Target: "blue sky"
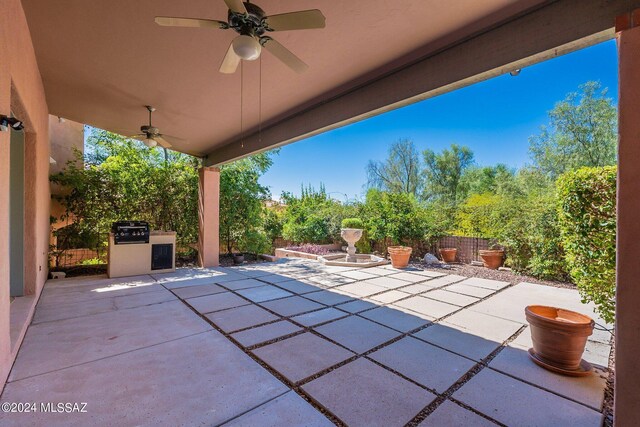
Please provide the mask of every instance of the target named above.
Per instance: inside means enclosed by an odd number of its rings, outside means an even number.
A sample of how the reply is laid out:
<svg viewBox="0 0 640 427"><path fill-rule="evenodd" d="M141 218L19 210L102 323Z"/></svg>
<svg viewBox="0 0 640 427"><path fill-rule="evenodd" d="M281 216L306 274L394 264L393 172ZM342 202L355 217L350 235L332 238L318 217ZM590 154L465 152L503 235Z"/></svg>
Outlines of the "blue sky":
<svg viewBox="0 0 640 427"><path fill-rule="evenodd" d="M301 184L318 187L322 182L333 198L344 200L346 194L349 199L362 197L366 179L365 166L369 160L385 160L389 143L401 138L411 138L420 152L426 148L439 151L453 143L469 146L474 152L477 165L491 165L502 162L516 168L528 164L528 137L539 132L540 126L547 123L547 112L568 93L577 90L579 85L590 80L599 80L613 99L617 101L617 57L615 41L610 41L526 68L516 77L505 75L462 89L285 146L275 158L273 166L261 179L261 183L270 187L275 200L285 190L299 195Z"/></svg>

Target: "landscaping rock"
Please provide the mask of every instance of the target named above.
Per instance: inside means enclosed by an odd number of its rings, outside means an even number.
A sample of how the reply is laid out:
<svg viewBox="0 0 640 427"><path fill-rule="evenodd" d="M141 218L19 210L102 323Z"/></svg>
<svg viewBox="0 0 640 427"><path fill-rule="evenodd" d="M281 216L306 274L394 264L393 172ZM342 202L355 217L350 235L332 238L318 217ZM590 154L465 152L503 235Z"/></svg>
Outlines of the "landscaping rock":
<svg viewBox="0 0 640 427"><path fill-rule="evenodd" d="M441 263L439 259L435 256L432 254L428 253L424 256L423 261L426 265L440 265Z"/></svg>

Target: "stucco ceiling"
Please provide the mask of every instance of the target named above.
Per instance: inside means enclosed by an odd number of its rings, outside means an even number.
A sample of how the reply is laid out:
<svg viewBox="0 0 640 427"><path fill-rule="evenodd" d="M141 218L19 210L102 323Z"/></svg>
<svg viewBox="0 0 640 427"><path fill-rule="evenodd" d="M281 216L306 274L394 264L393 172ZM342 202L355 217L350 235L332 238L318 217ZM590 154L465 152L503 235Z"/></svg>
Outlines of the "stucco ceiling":
<svg viewBox="0 0 640 427"><path fill-rule="evenodd" d="M184 142L172 144L176 150L200 156L237 139L239 135L284 118L480 31L540 4L543 0L270 0L255 1L269 14L316 8L321 9L327 19L326 29L272 33L274 37L310 65L309 71L301 75L294 73L265 51L261 61L244 62L243 70L231 75L220 74L217 69L235 33L231 31L160 27L153 22L156 14L226 20L227 8L222 0L61 0L52 1L23 0L51 114L112 131L137 131L147 120L146 103L155 106L154 123L163 133L182 138Z"/></svg>

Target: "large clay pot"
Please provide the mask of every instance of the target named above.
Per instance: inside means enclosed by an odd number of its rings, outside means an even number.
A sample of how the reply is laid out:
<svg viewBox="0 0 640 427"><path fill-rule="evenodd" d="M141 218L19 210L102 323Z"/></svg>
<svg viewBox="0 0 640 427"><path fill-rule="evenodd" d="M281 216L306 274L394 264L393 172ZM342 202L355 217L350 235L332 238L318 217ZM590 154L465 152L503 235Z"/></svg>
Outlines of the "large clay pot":
<svg viewBox="0 0 640 427"><path fill-rule="evenodd" d="M580 369L583 354L588 337L593 334L594 322L589 316L571 311L553 307L536 305L532 305L525 308L525 314L531 328L531 336L536 359L553 368L557 368L559 372L569 374Z"/></svg>
<svg viewBox="0 0 640 427"><path fill-rule="evenodd" d="M483 261L484 267L492 269L497 269L502 266L503 261L504 257L504 250L479 250L479 254Z"/></svg>
<svg viewBox="0 0 640 427"><path fill-rule="evenodd" d="M392 266L395 268L403 268L407 267L409 262L410 256L412 252L412 248L403 246L389 246L387 249L389 253L391 260Z"/></svg>
<svg viewBox="0 0 640 427"><path fill-rule="evenodd" d="M444 262L448 263L452 263L456 261L457 249L458 248L441 248L439 251Z"/></svg>

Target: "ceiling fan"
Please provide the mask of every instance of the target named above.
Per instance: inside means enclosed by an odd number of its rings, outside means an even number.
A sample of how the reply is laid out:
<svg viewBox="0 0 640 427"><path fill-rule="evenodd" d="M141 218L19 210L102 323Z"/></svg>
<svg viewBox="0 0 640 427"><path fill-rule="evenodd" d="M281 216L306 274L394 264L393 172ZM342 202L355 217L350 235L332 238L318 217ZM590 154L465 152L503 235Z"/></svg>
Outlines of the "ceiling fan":
<svg viewBox="0 0 640 427"><path fill-rule="evenodd" d="M140 129L140 133L134 135L130 135L130 138L133 138L142 141L147 147L151 148L159 145L164 148L170 148L172 145L164 138L179 139L162 134L158 128L153 126L151 121L152 117L152 113L157 110L153 107L148 105L144 107L146 107L149 113L149 125L142 125Z"/></svg>
<svg viewBox="0 0 640 427"><path fill-rule="evenodd" d="M259 58L263 47L289 67L300 74L309 67L294 54L274 39L264 34L269 32L321 28L325 28L325 18L321 11L316 9L267 16L263 10L255 4L238 0L224 0L228 8L228 22L215 20L159 16L154 19L158 25L167 26L221 29L234 29L239 35L232 42L218 71L227 74L234 73L242 59L251 61Z"/></svg>

